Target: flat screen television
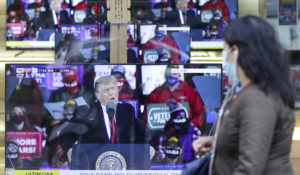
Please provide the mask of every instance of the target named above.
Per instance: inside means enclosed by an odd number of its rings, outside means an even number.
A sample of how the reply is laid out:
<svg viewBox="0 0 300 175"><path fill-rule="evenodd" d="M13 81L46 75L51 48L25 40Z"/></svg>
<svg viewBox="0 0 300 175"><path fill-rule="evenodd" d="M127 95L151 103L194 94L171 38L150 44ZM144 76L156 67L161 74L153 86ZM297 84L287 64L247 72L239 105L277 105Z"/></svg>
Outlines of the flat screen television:
<svg viewBox="0 0 300 175"><path fill-rule="evenodd" d="M170 27L165 25L145 24L141 24L137 25L133 24L129 24L127 27L127 31L128 61L138 63L138 62L151 64L152 63L188 63L190 60L190 27L186 26Z"/></svg>
<svg viewBox="0 0 300 175"><path fill-rule="evenodd" d="M109 24L94 24L92 25L59 25L56 30L55 36L57 41L55 44L55 60L56 64L81 63L109 63L110 42L109 37Z"/></svg>
<svg viewBox="0 0 300 175"><path fill-rule="evenodd" d="M141 24L170 24L174 26L177 25L185 25L185 24L194 26L196 28L200 27L201 23L208 24L213 17L216 21L222 18L227 21L235 18L237 14L237 1L225 0L183 0L179 1L173 0L131 0L131 9L132 23ZM178 13L177 9L182 9L184 12L186 9L189 19L185 22L184 15L180 18L181 14ZM171 18L174 21L170 21Z"/></svg>
<svg viewBox="0 0 300 175"><path fill-rule="evenodd" d="M55 29L58 25L91 24L106 23L106 2L102 0L100 1L74 0L75 1L65 0L60 1L56 0L47 1L41 0L7 0L6 37L6 49L54 49L55 45Z"/></svg>
<svg viewBox="0 0 300 175"><path fill-rule="evenodd" d="M128 28L128 61L133 62L141 62L145 63L141 49L145 43L147 41L155 36L155 26L167 26L168 28L175 27L189 27L189 37L182 37L184 41L188 39L190 43L184 51L179 53L187 53L189 63L221 63L220 51L223 49L223 31L228 24L237 17L238 9L238 0L179 0L178 2L186 5L187 9L177 10L180 9L175 0L146 0L148 1L133 0L131 5L132 23ZM181 58L180 62L183 63L188 59L184 56L186 58ZM157 57L153 50L150 55L152 57ZM135 43L135 47L132 49L132 43ZM136 49L140 47L137 55ZM130 30L129 28L134 29L136 30ZM183 51L182 48L179 50Z"/></svg>
<svg viewBox="0 0 300 175"><path fill-rule="evenodd" d="M208 134L216 118L216 114L221 103L221 80L222 68L221 64L128 64L124 65L94 64L47 65L43 64L6 64L6 70L5 137L6 141L5 150L5 167L6 173L31 173L35 171L69 173L82 173L86 170L166 170L181 170L184 164L195 159L194 153L187 155L181 154L182 150L190 149L183 143L183 136L196 138ZM116 123L116 130L106 128L110 126L114 128L112 122L108 125L111 116L109 112L113 107L100 105L97 99L103 100L102 97L112 92L118 92L118 104L115 111ZM94 142L87 141L86 133L97 134L104 134L108 138L108 130L112 132L107 142L98 140ZM93 125L102 125L103 132L92 132ZM110 81L103 80L108 76L112 76L116 84L112 87ZM119 123L134 122L128 127L123 127ZM109 109L107 113L108 117L105 122L105 114L99 110ZM171 88L175 89L170 97L166 97ZM193 135L188 135L187 129L192 131ZM116 138L115 144L111 144L112 138ZM198 117L194 111L202 112ZM142 133L136 131L142 131L143 137L136 135ZM109 99L115 101L115 97ZM95 92L94 86L98 87ZM189 94L184 94L185 90Z"/></svg>

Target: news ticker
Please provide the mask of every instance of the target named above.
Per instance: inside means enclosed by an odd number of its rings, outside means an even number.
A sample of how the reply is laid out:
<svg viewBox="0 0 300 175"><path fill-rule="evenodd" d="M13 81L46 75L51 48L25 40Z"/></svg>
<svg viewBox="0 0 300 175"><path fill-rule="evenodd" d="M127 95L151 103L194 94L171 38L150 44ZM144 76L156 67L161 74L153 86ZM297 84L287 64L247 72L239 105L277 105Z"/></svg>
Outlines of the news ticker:
<svg viewBox="0 0 300 175"><path fill-rule="evenodd" d="M16 72L17 74L28 73L49 73L58 72L62 73L66 72L70 72L71 69L65 68L60 69L56 68L49 68L45 69L39 68L16 68Z"/></svg>
<svg viewBox="0 0 300 175"><path fill-rule="evenodd" d="M71 69L65 68L45 68L47 69L39 68L16 68L16 77L21 78L32 78L39 74L52 73L65 73L70 72Z"/></svg>
<svg viewBox="0 0 300 175"><path fill-rule="evenodd" d="M181 175L181 170L20 170L6 169L6 175Z"/></svg>

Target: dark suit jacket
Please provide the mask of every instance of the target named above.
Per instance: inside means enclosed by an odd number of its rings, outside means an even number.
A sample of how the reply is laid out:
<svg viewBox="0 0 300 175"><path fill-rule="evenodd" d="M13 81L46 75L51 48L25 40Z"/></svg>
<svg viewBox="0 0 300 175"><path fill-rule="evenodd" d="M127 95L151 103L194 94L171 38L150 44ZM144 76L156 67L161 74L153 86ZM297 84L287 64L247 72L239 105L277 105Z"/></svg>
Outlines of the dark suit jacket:
<svg viewBox="0 0 300 175"><path fill-rule="evenodd" d="M123 104L118 104L116 114L116 132L115 143L129 144L132 143L147 143L147 137L148 133L145 126L144 126L135 118L135 114L134 109L130 104L125 103ZM89 124L89 128L88 132L83 135L79 141L79 143L90 143L107 144L111 143L108 137L106 128L104 120L103 111L99 101L97 100L91 108L88 118L96 117L95 122Z"/></svg>
<svg viewBox="0 0 300 175"><path fill-rule="evenodd" d="M176 10L168 12L167 11L166 17L163 21L163 23L168 25L169 26L178 26L182 25L180 20L179 11L180 10ZM187 20L185 25L194 25L195 21L195 15L194 11L190 10L187 10L186 14L187 18L186 18Z"/></svg>
<svg viewBox="0 0 300 175"><path fill-rule="evenodd" d="M41 27L43 29L55 29L55 24L54 22L52 10L48 10L44 12L41 12L39 19L39 27ZM71 24L72 22L68 15L68 13L64 10L59 12L60 14L60 24Z"/></svg>

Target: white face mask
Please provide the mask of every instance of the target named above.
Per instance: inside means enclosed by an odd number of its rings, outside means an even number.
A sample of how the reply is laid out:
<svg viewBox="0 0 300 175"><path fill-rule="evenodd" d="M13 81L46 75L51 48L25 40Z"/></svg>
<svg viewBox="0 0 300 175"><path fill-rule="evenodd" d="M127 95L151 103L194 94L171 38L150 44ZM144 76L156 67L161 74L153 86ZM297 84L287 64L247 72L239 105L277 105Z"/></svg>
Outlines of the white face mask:
<svg viewBox="0 0 300 175"><path fill-rule="evenodd" d="M229 80L229 84L230 84L235 87L239 84L240 81L238 77L237 76L237 68L236 64L237 60L237 53L238 53L235 49L234 52L234 59L233 63L229 63L227 60L227 58L229 54L232 50L231 48L229 52L228 51L224 49L222 52L222 55L224 63L224 70L227 75Z"/></svg>

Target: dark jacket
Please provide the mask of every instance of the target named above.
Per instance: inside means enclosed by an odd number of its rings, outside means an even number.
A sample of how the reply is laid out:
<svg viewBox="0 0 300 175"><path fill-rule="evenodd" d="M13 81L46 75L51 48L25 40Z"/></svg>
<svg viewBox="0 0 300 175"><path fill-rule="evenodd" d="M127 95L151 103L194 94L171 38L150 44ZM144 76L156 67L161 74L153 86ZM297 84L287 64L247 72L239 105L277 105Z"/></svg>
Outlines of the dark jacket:
<svg viewBox="0 0 300 175"><path fill-rule="evenodd" d="M232 108L229 112L223 112L226 114L223 119L221 124L217 141L215 162L213 168L213 174L218 175L269 175L292 175L293 173L291 162L289 156L291 149L291 143L295 120L293 110L284 104L280 98L271 93L267 95L254 84L250 84L242 90L242 91L235 101Z"/></svg>
<svg viewBox="0 0 300 175"><path fill-rule="evenodd" d="M191 26L195 24L195 12L191 10L187 10L186 13L186 24L181 24L179 13L179 10L175 10L173 11L167 12L166 17L163 22L169 26L174 26L187 25Z"/></svg>
<svg viewBox="0 0 300 175"><path fill-rule="evenodd" d="M129 104L125 103L123 104L118 104L116 114L116 130L115 143L129 144L132 143L147 143L147 131L145 127L135 118L134 108ZM80 143L110 144L111 143L108 137L104 120L103 111L101 105L99 101L96 101L90 110L89 118L92 117L96 117L96 121L89 125L89 129L81 138Z"/></svg>

